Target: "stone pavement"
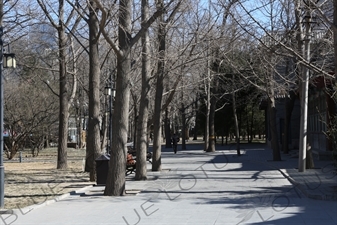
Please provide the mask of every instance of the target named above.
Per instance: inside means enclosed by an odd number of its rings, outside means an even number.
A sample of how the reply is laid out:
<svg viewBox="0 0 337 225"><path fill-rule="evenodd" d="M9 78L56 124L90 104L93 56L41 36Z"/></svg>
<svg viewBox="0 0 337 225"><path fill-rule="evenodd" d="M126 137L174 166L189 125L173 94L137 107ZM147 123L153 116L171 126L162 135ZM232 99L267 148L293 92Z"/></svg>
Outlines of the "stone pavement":
<svg viewBox="0 0 337 225"><path fill-rule="evenodd" d="M262 145L242 145L241 149L245 151L247 157L248 155L251 162L255 161L259 163L264 163L272 168L279 170L282 174L285 177L305 195L306 197L319 200L330 200L337 201L337 171L334 166L332 161L319 161L316 159L314 159L315 169L308 169L304 172L298 172L298 150L293 150L288 154L281 154L282 161L278 162L272 161L272 150L261 144Z"/></svg>
<svg viewBox="0 0 337 225"><path fill-rule="evenodd" d="M201 144L187 144L188 150L182 151L179 146L177 154L173 154L172 149L162 149L162 164L163 170L159 172L152 172L150 163L148 167L148 181L133 181L134 174L128 175L126 185L127 195L122 197L111 197L103 196L104 186L92 186L59 198L55 200L1 214L0 224L29 225L62 224L154 224L158 225L171 224L182 224L186 225L205 224L304 224L309 225L318 224L337 225L337 208L336 193L337 179L330 162L315 162L316 169L301 173L297 172L297 157L292 154L282 156L283 161L277 162L271 161L272 152L264 145L241 145L242 156L238 157L234 146L217 146L217 153L205 153Z"/></svg>

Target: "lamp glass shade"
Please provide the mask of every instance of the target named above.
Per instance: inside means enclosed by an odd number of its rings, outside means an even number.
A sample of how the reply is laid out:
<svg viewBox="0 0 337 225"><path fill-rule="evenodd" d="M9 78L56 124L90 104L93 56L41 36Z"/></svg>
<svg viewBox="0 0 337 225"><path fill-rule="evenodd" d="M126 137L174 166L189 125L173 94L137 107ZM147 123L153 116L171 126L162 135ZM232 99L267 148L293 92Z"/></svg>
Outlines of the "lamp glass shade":
<svg viewBox="0 0 337 225"><path fill-rule="evenodd" d="M15 54L13 53L9 53L7 54L3 54L3 67L6 68L16 68L16 63Z"/></svg>
<svg viewBox="0 0 337 225"><path fill-rule="evenodd" d="M110 96L111 94L111 87L105 87L105 95Z"/></svg>

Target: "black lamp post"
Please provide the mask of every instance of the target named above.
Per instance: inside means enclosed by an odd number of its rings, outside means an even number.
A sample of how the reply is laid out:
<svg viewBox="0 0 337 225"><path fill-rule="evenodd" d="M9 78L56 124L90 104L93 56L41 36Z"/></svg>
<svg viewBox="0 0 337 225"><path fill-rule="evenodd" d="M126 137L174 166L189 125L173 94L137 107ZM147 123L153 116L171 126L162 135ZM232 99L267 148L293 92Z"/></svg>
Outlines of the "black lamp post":
<svg viewBox="0 0 337 225"><path fill-rule="evenodd" d="M3 37L3 28L0 23L0 101L0 132L1 136L0 137L0 186L0 208L4 208L4 172L3 157L4 141L3 137L4 129L4 112L3 110L4 106L3 81L3 73L2 69L5 68L14 68L16 67L15 54L11 53L4 53L3 46L2 35ZM0 21L1 24L3 22L1 21Z"/></svg>
<svg viewBox="0 0 337 225"><path fill-rule="evenodd" d="M110 76L108 84L105 88L105 94L108 98L108 109L109 117L108 124L109 122L108 130L108 134L109 138L107 142L107 145L106 154L109 154L110 149L111 145L112 137L112 118L113 104L113 100L115 96L115 92L114 83L112 80L112 74L110 74Z"/></svg>

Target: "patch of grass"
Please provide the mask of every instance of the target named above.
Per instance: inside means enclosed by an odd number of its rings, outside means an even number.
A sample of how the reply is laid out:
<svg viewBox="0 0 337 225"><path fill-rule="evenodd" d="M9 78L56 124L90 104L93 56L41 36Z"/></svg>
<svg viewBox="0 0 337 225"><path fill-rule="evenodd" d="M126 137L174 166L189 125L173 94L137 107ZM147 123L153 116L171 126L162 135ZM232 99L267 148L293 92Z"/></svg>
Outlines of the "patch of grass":
<svg viewBox="0 0 337 225"><path fill-rule="evenodd" d="M20 163L18 160L6 161L4 162L5 170L5 200L5 209L22 208L34 204L40 204L56 197L79 189L86 186L94 184L89 181L89 175L83 172L83 159L85 156L85 150L73 149L68 149L68 170L56 170L57 149L55 147L51 149L44 149L38 157L25 157L24 152L22 155L24 160Z"/></svg>

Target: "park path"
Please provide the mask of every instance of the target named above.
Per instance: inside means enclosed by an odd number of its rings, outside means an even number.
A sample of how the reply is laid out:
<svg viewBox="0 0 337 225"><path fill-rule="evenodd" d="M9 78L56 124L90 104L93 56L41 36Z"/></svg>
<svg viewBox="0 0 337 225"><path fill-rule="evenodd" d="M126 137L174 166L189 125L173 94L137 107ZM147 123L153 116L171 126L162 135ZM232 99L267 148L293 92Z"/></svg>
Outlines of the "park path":
<svg viewBox="0 0 337 225"><path fill-rule="evenodd" d="M263 145L242 147L243 156L236 157L236 151L227 146L221 146L216 153L205 153L200 145L188 145L188 150L180 151L175 155L171 149L163 149L162 157L163 171L159 172L151 172L149 163L148 181L133 181L133 174L128 176L126 186L128 196L120 197L111 197L103 196L104 187L98 186L88 187L50 204L43 204L14 211L10 214L2 214L0 224L26 225L65 224L79 225L106 224L147 224L165 225L172 224L184 225L213 224L266 224L309 225L314 224L337 225L337 201L326 201L311 199L295 184L288 178L286 173L294 167L292 158L275 163L270 161L271 151ZM316 175L308 173L311 178ZM296 180L310 180L301 178ZM313 186L308 185L315 191Z"/></svg>

